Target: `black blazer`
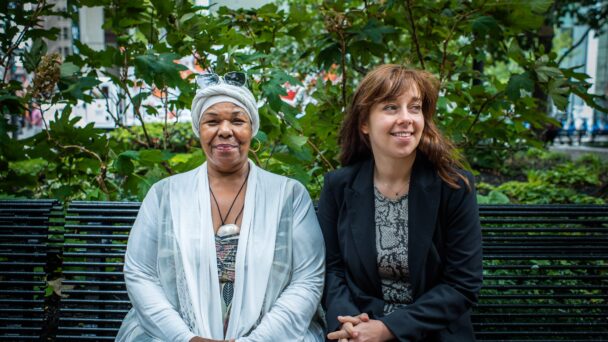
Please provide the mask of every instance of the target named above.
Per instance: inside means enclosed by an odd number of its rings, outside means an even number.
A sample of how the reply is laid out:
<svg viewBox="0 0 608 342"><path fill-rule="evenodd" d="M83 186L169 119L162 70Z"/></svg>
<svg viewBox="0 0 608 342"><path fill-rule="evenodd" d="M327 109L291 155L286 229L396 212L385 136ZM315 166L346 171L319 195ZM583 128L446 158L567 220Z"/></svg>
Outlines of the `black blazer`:
<svg viewBox="0 0 608 342"><path fill-rule="evenodd" d="M375 210L373 186L373 160L368 160L327 174L318 207L318 217L326 244L326 279L323 303L326 313L329 332L339 329L338 315L355 315L365 312L372 318L381 320L400 341L474 341L470 312L482 284L482 257L481 234L475 191L468 191L462 181L460 190L451 188L439 176L435 168L419 150L412 171L408 198L409 226L408 254L410 279L413 289L413 303L386 316L382 313L384 305L377 267L377 252L375 246ZM470 173L462 171L467 177L473 188L473 179Z"/></svg>

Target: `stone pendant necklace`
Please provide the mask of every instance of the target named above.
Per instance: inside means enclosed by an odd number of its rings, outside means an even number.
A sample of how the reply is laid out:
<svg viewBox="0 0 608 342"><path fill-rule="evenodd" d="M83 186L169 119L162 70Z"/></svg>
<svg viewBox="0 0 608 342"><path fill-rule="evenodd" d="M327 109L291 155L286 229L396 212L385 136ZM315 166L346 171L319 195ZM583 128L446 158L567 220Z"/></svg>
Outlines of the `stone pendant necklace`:
<svg viewBox="0 0 608 342"><path fill-rule="evenodd" d="M234 199L225 216L223 217L217 200L209 182L209 189L215 203L217 207L221 222L221 225L217 232L218 237L223 237L232 235L240 233L240 227L236 223L243 212L245 203L243 205L240 211L237 215L235 219L234 223L226 224L225 220L226 221L232 209L244 187L247 182L250 170L250 166L248 166L247 174L244 181L236 195Z"/></svg>

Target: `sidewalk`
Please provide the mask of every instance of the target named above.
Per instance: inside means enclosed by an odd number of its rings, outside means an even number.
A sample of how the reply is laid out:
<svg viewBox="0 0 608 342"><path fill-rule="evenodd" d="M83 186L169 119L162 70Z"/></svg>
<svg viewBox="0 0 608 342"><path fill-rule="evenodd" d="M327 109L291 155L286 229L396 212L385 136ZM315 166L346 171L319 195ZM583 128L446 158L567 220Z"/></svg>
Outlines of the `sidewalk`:
<svg viewBox="0 0 608 342"><path fill-rule="evenodd" d="M577 145L559 144L549 146L549 150L552 151L564 153L568 155L572 159L577 159L582 155L587 153L591 153L596 155L605 161L608 161L608 148L596 147L592 147Z"/></svg>

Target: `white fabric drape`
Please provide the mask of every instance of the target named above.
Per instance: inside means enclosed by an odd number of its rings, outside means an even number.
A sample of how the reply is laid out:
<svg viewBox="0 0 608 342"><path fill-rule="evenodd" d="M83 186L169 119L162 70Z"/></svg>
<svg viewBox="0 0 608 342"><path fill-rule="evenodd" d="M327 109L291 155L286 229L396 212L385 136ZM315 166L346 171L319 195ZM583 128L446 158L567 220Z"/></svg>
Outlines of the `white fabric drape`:
<svg viewBox="0 0 608 342"><path fill-rule="evenodd" d="M187 341L195 336L217 339L236 338L240 341L323 341L319 304L323 286L324 270L324 248L322 236L310 198L304 187L298 182L262 170L249 161L251 167L236 258L235 289L227 332L224 337L214 235L213 234L206 163L194 170L162 180L152 187L143 202L128 242L124 271L128 293L134 308L125 317L116 341Z"/></svg>

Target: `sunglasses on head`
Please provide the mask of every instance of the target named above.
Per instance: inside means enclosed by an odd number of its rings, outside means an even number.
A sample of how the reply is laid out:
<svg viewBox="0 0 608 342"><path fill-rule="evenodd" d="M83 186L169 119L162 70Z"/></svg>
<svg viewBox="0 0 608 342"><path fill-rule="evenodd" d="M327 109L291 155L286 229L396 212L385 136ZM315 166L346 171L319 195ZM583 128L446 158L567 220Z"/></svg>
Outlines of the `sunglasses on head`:
<svg viewBox="0 0 608 342"><path fill-rule="evenodd" d="M196 82L199 89L205 88L209 86L216 85L222 83L224 83L235 86L242 87L246 86L247 80L246 74L242 72L229 72L221 76L214 73L209 73L196 76Z"/></svg>

